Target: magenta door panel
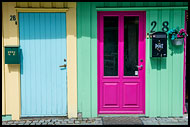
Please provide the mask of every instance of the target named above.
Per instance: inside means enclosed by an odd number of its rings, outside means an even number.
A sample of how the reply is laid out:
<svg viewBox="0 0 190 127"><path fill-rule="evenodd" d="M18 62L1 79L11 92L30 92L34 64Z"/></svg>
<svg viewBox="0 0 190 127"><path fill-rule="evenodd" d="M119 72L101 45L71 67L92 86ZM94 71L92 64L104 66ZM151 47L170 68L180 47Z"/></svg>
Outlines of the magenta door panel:
<svg viewBox="0 0 190 127"><path fill-rule="evenodd" d="M119 84L117 83L103 83L103 100L104 98L103 102L103 106L104 108L109 107L119 107L118 103L119 104L118 94L119 96Z"/></svg>
<svg viewBox="0 0 190 127"><path fill-rule="evenodd" d="M145 114L145 56L146 18L146 11L130 11L114 12L108 11L110 12L98 12L98 114Z"/></svg>
<svg viewBox="0 0 190 127"><path fill-rule="evenodd" d="M123 83L122 87L123 86L122 90L123 89L122 93L123 97L123 103L122 107L139 107L139 97L140 99L139 95L139 91L140 93L139 88L139 83Z"/></svg>

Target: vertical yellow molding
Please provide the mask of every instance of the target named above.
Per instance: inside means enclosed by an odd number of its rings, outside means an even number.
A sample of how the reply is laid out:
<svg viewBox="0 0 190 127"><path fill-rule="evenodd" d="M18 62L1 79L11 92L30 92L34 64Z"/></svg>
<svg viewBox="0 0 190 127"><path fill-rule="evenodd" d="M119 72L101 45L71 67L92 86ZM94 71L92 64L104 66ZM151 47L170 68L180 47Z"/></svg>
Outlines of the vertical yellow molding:
<svg viewBox="0 0 190 127"><path fill-rule="evenodd" d="M5 74L4 71L5 73L4 68L4 62L5 64L4 59L4 35L3 31L4 33L3 28L3 19L2 22L2 115L5 115L6 114L5 109L6 111L5 106L6 108L5 95L5 89L4 74ZM2 10L2 18L3 16L3 8Z"/></svg>
<svg viewBox="0 0 190 127"><path fill-rule="evenodd" d="M76 3L74 2L68 2L68 5L69 9L66 14L67 39L67 79L68 97L68 117L71 118L77 117L77 53L76 36Z"/></svg>
<svg viewBox="0 0 190 127"><path fill-rule="evenodd" d="M6 115L12 115L12 119L15 120L19 120L20 114L20 78L19 80L20 74L20 65L14 65L12 64L8 65L6 64L4 69L5 69L5 90L5 97L6 105L5 109ZM3 39L4 43L4 46L9 45L18 45L17 38L17 26L14 21L9 21L10 15L16 15L15 6L16 6L16 2L3 2L2 6L3 10L3 19L2 17L4 28L6 28L3 33L4 35Z"/></svg>

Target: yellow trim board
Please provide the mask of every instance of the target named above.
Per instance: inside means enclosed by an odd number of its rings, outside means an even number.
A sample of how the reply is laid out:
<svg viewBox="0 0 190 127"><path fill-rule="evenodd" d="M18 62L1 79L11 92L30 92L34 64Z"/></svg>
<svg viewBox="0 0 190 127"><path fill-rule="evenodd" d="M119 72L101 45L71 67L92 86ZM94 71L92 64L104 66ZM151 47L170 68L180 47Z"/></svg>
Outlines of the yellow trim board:
<svg viewBox="0 0 190 127"><path fill-rule="evenodd" d="M10 65L4 64L4 85L5 89L4 93L5 101L5 115L6 115L10 114L14 120L18 120L19 118L19 109L20 104L19 91L20 87L19 80L20 70L20 66L16 65ZM3 26L3 38L4 46L7 45L17 45L17 27L13 21L9 21L10 17L8 16L12 15L16 15L16 12L14 8L16 6L16 2L3 2L2 4L2 8L3 16L2 14Z"/></svg>
<svg viewBox="0 0 190 127"><path fill-rule="evenodd" d="M15 8L17 12L66 12L70 9L67 8Z"/></svg>
<svg viewBox="0 0 190 127"><path fill-rule="evenodd" d="M6 99L5 94L5 90L6 92L5 87L5 68L4 53L4 31L3 27L4 23L3 25L3 18L2 20L2 115L5 115L6 113L6 101L5 97ZM2 13L2 18L3 16L3 11Z"/></svg>
<svg viewBox="0 0 190 127"><path fill-rule="evenodd" d="M74 6L75 6L74 8L70 8L68 12L66 13L66 17L67 41L67 63L68 65L67 72L68 78L67 76L68 98L68 118L77 117L77 51L76 30L76 3L68 3L71 4ZM71 6L70 4L69 6Z"/></svg>

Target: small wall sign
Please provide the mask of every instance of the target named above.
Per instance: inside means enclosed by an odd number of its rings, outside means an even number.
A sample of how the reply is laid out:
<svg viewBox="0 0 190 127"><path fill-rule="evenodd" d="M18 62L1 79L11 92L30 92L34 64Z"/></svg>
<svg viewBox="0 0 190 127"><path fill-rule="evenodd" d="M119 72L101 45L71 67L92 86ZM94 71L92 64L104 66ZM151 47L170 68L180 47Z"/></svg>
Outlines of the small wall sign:
<svg viewBox="0 0 190 127"><path fill-rule="evenodd" d="M135 71L135 75L138 75L138 71Z"/></svg>
<svg viewBox="0 0 190 127"><path fill-rule="evenodd" d="M16 26L17 25L16 16L17 15L10 15L10 21L15 21Z"/></svg>
<svg viewBox="0 0 190 127"><path fill-rule="evenodd" d="M156 32L154 33L153 33L152 37L152 41L150 47L151 48L150 53L151 53L150 56L153 57L167 57L167 34L164 32Z"/></svg>
<svg viewBox="0 0 190 127"><path fill-rule="evenodd" d="M16 15L10 15L10 21L16 21Z"/></svg>

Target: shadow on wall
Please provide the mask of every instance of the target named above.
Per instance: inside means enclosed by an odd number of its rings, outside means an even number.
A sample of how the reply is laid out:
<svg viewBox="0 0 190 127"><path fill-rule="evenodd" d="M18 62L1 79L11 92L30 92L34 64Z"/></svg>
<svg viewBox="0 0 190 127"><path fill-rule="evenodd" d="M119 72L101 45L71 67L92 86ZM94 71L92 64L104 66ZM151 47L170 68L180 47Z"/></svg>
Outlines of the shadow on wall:
<svg viewBox="0 0 190 127"><path fill-rule="evenodd" d="M23 74L23 53L21 48L20 50L20 65L21 69L20 67L20 73Z"/></svg>
<svg viewBox="0 0 190 127"><path fill-rule="evenodd" d="M66 14L64 13L45 13L41 12L39 13L19 13L19 27L20 25L19 31L21 37L22 34L22 37L19 38L23 40L33 40L31 41L40 40L52 40L56 41L56 39L59 39L66 38Z"/></svg>
<svg viewBox="0 0 190 127"><path fill-rule="evenodd" d="M151 69L155 69L159 70L163 69L167 69L166 64L167 58L163 57L164 58L150 58L151 64Z"/></svg>
<svg viewBox="0 0 190 127"><path fill-rule="evenodd" d="M14 72L18 72L19 73L20 72L19 67L20 69L20 64L8 64L8 67L9 73Z"/></svg>
<svg viewBox="0 0 190 127"><path fill-rule="evenodd" d="M184 51L183 50L184 45L178 46L174 46L171 41L172 40L168 40L169 44L168 42L169 47L169 51L170 50L173 52L171 54L167 54L173 56L175 54L180 54Z"/></svg>

